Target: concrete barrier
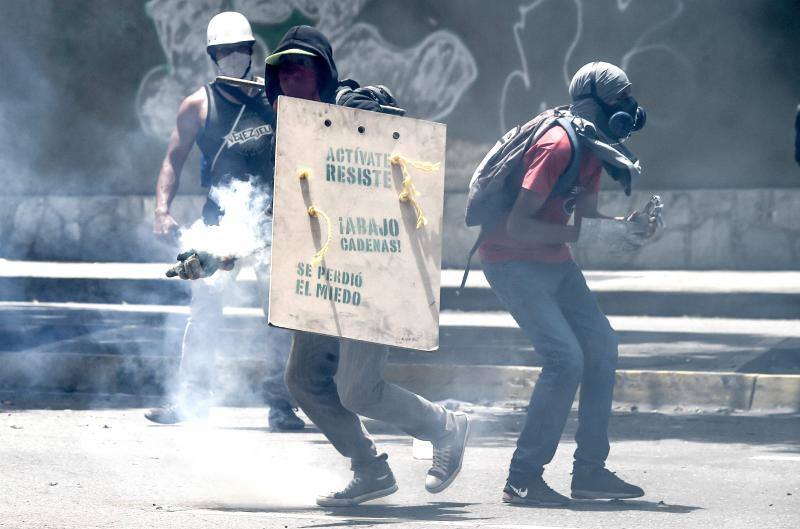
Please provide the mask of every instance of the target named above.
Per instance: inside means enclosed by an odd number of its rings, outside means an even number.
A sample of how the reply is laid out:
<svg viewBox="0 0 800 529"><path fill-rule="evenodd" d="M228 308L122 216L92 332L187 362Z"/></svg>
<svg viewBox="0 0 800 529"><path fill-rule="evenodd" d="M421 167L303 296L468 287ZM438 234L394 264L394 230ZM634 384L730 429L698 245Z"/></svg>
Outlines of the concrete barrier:
<svg viewBox="0 0 800 529"><path fill-rule="evenodd" d="M753 395L749 409L756 410L784 410L790 412L795 412L800 411L800 375L757 375L754 386Z"/></svg>
<svg viewBox="0 0 800 529"><path fill-rule="evenodd" d="M618 405L658 408L721 408L781 412L800 412L800 375L768 375L735 373L620 370L617 374L614 403ZM149 395L163 394L171 385L177 373L178 358L161 356L93 355L24 352L0 354L0 390L21 389ZM541 369L537 367L410 364L389 364L386 369L387 379L433 400L453 399L482 403L528 400ZM218 358L217 367L216 398L219 402L229 405L249 405L259 402L260 382L268 372L268 365L258 358Z"/></svg>

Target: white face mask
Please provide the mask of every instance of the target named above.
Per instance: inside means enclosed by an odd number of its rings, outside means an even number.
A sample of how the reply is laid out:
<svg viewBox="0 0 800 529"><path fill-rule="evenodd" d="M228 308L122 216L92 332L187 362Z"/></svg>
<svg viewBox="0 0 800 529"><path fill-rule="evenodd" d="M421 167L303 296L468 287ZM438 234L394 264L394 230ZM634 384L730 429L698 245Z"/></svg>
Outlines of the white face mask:
<svg viewBox="0 0 800 529"><path fill-rule="evenodd" d="M216 61L220 76L221 75L236 78L245 78L249 73L251 65L251 52L235 51Z"/></svg>

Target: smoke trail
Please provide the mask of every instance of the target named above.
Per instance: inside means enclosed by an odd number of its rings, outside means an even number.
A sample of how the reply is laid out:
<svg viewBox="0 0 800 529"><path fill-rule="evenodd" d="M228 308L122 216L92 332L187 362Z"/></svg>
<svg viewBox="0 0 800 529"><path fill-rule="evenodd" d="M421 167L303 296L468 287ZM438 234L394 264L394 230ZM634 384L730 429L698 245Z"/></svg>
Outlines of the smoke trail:
<svg viewBox="0 0 800 529"><path fill-rule="evenodd" d="M212 188L209 194L211 200L218 204L224 214L217 225L207 225L201 220L197 220L190 228L181 231L179 245L182 252L191 249L206 251L215 255L224 256L231 255L243 258L249 258L248 262L259 262L269 258L265 255L271 239L271 220L268 213L271 201L270 195L259 187L255 186L249 181L232 180L230 183Z"/></svg>
<svg viewBox="0 0 800 529"><path fill-rule="evenodd" d="M198 250L221 256L237 256L236 267L230 272L218 272L208 278L190 282L193 291L191 332L188 326L183 345L185 363L180 369L193 373L192 363L214 387L199 388L213 391L213 401L219 404L263 405L275 399L284 400L289 398L283 383L283 365L290 345L291 331L265 326L268 310L271 234L271 194L262 186L250 181L232 180L210 189L209 198L222 210L218 225L207 225L200 219L180 233L179 244L181 251ZM236 308L251 307L248 317L223 316L223 305ZM188 381L179 377L172 386L173 393ZM263 316L254 317L255 306L260 306Z"/></svg>

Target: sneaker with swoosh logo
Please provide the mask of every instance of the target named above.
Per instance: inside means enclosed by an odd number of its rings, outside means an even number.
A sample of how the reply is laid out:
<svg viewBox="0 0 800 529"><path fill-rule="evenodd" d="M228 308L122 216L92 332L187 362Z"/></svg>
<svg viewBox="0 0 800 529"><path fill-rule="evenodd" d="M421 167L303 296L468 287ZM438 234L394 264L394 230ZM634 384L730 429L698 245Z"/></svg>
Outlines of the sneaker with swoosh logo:
<svg viewBox="0 0 800 529"><path fill-rule="evenodd" d="M569 498L560 494L549 487L539 475L523 482L519 482L510 478L504 487L502 501L511 504L546 507L559 507L568 505L570 502Z"/></svg>

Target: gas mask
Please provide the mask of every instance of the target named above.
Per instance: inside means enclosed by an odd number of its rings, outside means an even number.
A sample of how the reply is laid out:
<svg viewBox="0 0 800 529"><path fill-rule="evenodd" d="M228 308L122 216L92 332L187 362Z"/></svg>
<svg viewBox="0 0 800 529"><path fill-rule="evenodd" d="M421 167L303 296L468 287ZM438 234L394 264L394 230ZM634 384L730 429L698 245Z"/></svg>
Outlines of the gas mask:
<svg viewBox="0 0 800 529"><path fill-rule="evenodd" d="M249 75L251 67L252 46L248 47L239 46L238 48L226 54L219 59L214 56L221 55L218 50L211 56L217 66L220 75L236 78L243 79Z"/></svg>
<svg viewBox="0 0 800 529"><path fill-rule="evenodd" d="M642 129L646 122L646 112L633 97L627 97L620 100L615 105L609 105L597 93L594 73L591 75L591 93L577 99L593 99L602 111L603 116L598 116L595 125L607 135L613 139L624 141L634 132Z"/></svg>
<svg viewBox="0 0 800 529"><path fill-rule="evenodd" d="M608 122L598 124L604 132L613 138L623 141L629 137L631 133L640 130L644 127L646 120L646 112L633 97L622 98L616 105L607 105L598 98L596 100L601 107Z"/></svg>

